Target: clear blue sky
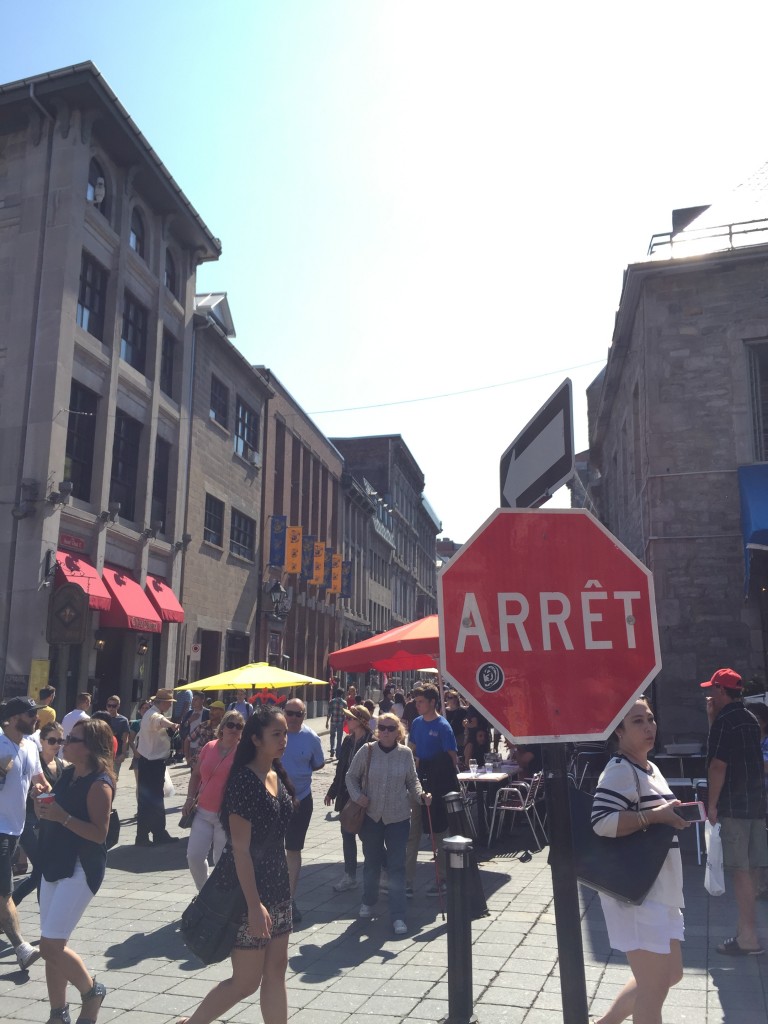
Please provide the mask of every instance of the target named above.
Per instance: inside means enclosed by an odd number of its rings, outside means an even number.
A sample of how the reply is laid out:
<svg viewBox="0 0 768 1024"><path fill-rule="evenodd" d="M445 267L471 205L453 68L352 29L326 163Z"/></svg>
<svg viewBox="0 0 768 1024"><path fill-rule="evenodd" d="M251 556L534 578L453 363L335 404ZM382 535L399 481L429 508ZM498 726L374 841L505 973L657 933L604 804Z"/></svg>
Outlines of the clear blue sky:
<svg viewBox="0 0 768 1024"><path fill-rule="evenodd" d="M669 229L672 208L711 202L766 160L764 54L768 9L753 3L580 3L454 2L450 0L176 0L101 5L75 0L1 0L0 80L8 81L90 59L95 63L224 248L222 261L201 271L198 288L228 291L239 345L249 360L271 366L327 435L400 432L426 475L426 494L453 539L465 540L498 504L498 456L567 374L574 380L577 448L587 446L584 391L607 355L624 266L643 257L651 233Z"/></svg>

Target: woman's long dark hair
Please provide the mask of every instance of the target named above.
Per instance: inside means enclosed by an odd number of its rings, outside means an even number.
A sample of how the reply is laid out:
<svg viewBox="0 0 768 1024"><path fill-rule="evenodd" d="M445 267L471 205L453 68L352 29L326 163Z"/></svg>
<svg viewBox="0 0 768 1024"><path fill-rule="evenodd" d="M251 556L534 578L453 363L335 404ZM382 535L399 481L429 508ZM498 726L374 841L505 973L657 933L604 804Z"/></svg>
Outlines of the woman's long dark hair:
<svg viewBox="0 0 768 1024"><path fill-rule="evenodd" d="M253 744L251 737L255 736L261 740L265 731L269 728L276 717L284 717L282 711L271 706L256 707L246 723L240 740L234 755L230 779L241 768L253 761L256 755L256 749ZM295 802L295 789L279 759L275 759L271 765L291 797Z"/></svg>

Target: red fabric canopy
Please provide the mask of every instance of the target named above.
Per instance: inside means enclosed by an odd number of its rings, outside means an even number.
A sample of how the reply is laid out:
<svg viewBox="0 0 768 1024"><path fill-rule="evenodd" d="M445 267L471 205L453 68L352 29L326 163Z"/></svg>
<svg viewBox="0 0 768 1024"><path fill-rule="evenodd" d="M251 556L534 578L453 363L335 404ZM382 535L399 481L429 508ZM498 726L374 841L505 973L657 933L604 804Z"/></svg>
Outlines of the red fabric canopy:
<svg viewBox="0 0 768 1024"><path fill-rule="evenodd" d="M185 613L172 589L160 578L147 574L145 592L163 621L180 623L184 621Z"/></svg>
<svg viewBox="0 0 768 1024"><path fill-rule="evenodd" d="M110 609L112 600L96 568L81 556L59 550L56 554L56 562L57 566L56 579L57 587L67 582L74 583L81 587L88 595L90 608L95 610L106 611Z"/></svg>
<svg viewBox="0 0 768 1024"><path fill-rule="evenodd" d="M100 626L129 629L142 632L161 632L162 622L140 585L123 571L110 569L105 566L103 572L104 582L113 599L111 609L100 616Z"/></svg>
<svg viewBox="0 0 768 1024"><path fill-rule="evenodd" d="M334 669L352 672L362 672L373 669L383 672L391 672L437 667L439 645L438 630L438 618L436 614L395 628L330 654L329 660Z"/></svg>

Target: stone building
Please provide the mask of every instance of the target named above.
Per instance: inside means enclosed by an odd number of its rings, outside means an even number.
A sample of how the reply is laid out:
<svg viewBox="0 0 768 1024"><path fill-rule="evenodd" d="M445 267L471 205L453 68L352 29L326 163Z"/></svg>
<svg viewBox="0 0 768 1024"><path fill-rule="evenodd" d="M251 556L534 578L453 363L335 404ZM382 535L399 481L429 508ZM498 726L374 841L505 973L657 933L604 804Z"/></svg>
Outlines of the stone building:
<svg viewBox="0 0 768 1024"><path fill-rule="evenodd" d="M665 742L702 735L706 727L699 683L724 664L735 667L745 679L764 685L766 677L766 550L768 522L768 225L759 211L768 209L762 187L736 193L726 205L677 214L673 233L654 237L648 260L628 266L607 365L588 390L590 445L586 505L593 504L600 518L654 573L663 667L653 689Z"/></svg>
<svg viewBox="0 0 768 1024"><path fill-rule="evenodd" d="M342 517L341 484L343 458L333 443L327 439L293 398L272 370L261 366L256 368L274 392L268 404L263 462L262 549L259 577L261 584L256 634L258 658L322 680L327 679L327 653L341 645L341 598L326 586L310 582L304 562L295 572L289 572L284 565L270 564L272 524L274 517L284 517L286 527L301 527L303 540L309 538L338 554L342 552Z"/></svg>
<svg viewBox="0 0 768 1024"><path fill-rule="evenodd" d="M178 675L191 681L244 665L263 656L253 648L260 589L259 559L261 554L263 445L267 403L274 392L259 372L253 368L232 342L236 333L225 293L196 296L194 319L193 395L190 420L191 434L188 456L188 500L184 530L184 546L180 590L185 614L178 659Z"/></svg>
<svg viewBox="0 0 768 1024"><path fill-rule="evenodd" d="M368 569L368 618L371 632L377 633L437 612L435 540L442 526L423 495L425 481L423 473L400 435L374 436L330 439L344 457L346 470L367 489L377 505L369 526L367 551ZM350 630L359 628L357 624L350 624Z"/></svg>
<svg viewBox="0 0 768 1024"><path fill-rule="evenodd" d="M189 395L196 267L203 261L218 259L220 246L92 63L0 86L0 508L0 679L6 697L50 680L58 686L57 709L71 708L77 690L98 688L97 702L116 691L126 704L175 680L176 631L184 613L177 600L186 513ZM83 632L51 646L45 637L49 605L65 595L53 626L83 623Z"/></svg>

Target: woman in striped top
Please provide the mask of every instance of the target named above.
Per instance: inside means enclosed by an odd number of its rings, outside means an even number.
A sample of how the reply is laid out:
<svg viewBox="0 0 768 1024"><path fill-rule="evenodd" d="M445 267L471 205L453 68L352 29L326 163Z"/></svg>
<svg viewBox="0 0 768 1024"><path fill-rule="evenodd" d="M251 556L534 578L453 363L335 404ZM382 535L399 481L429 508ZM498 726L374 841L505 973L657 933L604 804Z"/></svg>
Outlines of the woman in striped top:
<svg viewBox="0 0 768 1024"><path fill-rule="evenodd" d="M662 1007L670 988L681 980L683 974L681 948L683 937L683 880L679 844L676 836L662 868L643 905L633 906L600 893L600 898L612 947L626 953L633 975L597 1024L617 1024L631 1016L634 1024L662 1024ZM683 829L689 825L673 810L678 804L658 768L648 760L648 753L654 747L657 728L653 713L645 699L638 699L616 730L617 752L600 776L593 804L592 825L596 834L611 838L625 836L660 823Z"/></svg>

